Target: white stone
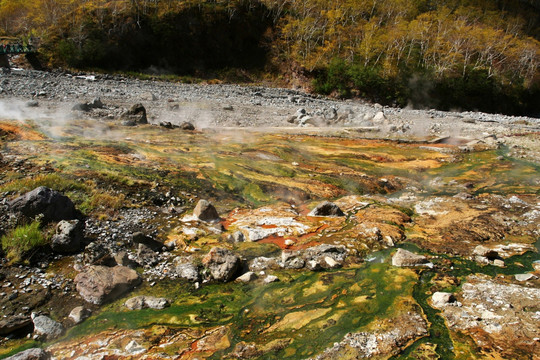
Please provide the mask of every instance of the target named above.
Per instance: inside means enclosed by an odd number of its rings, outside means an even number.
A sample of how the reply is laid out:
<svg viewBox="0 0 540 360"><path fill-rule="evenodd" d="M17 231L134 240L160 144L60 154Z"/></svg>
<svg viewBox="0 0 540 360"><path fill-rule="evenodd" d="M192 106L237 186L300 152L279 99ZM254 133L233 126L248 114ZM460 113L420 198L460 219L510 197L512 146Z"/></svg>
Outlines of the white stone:
<svg viewBox="0 0 540 360"><path fill-rule="evenodd" d="M264 283L268 284L271 283L279 281L279 278L277 276L271 275L269 275L264 279Z"/></svg>
<svg viewBox="0 0 540 360"><path fill-rule="evenodd" d="M284 244L287 246L292 246L296 243L292 240L290 239L286 239L288 240L285 240Z"/></svg>
<svg viewBox="0 0 540 360"><path fill-rule="evenodd" d="M440 308L455 302L455 298L453 294L444 292L435 292L432 296L431 300L432 302L433 307Z"/></svg>
<svg viewBox="0 0 540 360"><path fill-rule="evenodd" d="M527 281L536 278L535 274L527 273L525 274L517 274L515 275L515 279L518 281Z"/></svg>
<svg viewBox="0 0 540 360"><path fill-rule="evenodd" d="M245 283L253 281L257 279L257 275L253 272L251 271L249 271L237 278L236 281Z"/></svg>
<svg viewBox="0 0 540 360"><path fill-rule="evenodd" d="M325 256L324 259L329 268L336 268L340 266L340 264L331 257L329 256Z"/></svg>

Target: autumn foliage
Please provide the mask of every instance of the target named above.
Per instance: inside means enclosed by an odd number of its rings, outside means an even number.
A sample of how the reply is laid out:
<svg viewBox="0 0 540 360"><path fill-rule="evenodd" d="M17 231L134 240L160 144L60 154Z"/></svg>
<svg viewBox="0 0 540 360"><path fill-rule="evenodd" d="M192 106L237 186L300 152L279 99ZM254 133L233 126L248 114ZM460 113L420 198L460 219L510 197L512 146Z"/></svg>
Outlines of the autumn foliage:
<svg viewBox="0 0 540 360"><path fill-rule="evenodd" d="M151 68L182 74L203 74L208 71L227 68L262 69L280 74L287 78L299 75L313 80L311 86L314 91L343 97L362 96L384 103L418 106L430 106L448 109L456 107L513 113L531 113L540 112L534 99L540 92L540 3L535 0L273 0L82 0L2 0L0 4L0 29L6 35L31 35L41 38L42 52L51 64L82 68L144 71Z"/></svg>

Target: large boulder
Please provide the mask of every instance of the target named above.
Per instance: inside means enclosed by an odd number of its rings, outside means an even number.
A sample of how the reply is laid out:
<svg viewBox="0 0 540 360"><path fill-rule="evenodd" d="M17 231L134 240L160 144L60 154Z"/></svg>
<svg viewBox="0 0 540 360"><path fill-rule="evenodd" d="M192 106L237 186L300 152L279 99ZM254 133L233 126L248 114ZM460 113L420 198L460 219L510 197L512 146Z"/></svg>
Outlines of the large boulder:
<svg viewBox="0 0 540 360"><path fill-rule="evenodd" d="M169 300L165 298L160 298L149 296L139 296L128 299L123 305L130 310L139 310L147 308L160 310L170 306Z"/></svg>
<svg viewBox="0 0 540 360"><path fill-rule="evenodd" d="M207 200L201 199L197 204L193 212L194 216L203 221L209 222L218 221L220 220L218 213L214 206L209 202Z"/></svg>
<svg viewBox="0 0 540 360"><path fill-rule="evenodd" d="M332 217L338 217L345 216L345 215L341 209L335 204L331 202L327 201L324 201L326 202L321 203L314 208L308 215L309 216Z"/></svg>
<svg viewBox="0 0 540 360"><path fill-rule="evenodd" d="M392 266L404 267L427 266L429 263L428 259L424 256L416 254L404 249L399 248L392 258Z"/></svg>
<svg viewBox="0 0 540 360"><path fill-rule="evenodd" d="M76 219L79 215L73 203L69 198L58 192L47 187L41 186L13 200L8 204L12 212L19 213L29 218L32 218L40 214L43 214L43 221L47 222Z"/></svg>
<svg viewBox="0 0 540 360"><path fill-rule="evenodd" d="M140 276L135 270L122 266L116 266L111 268L103 266L88 266L84 271L78 274L75 278L76 287L80 295L88 302L99 305L117 298L140 284L141 280Z"/></svg>
<svg viewBox="0 0 540 360"><path fill-rule="evenodd" d="M183 122L180 126L181 129L184 130L191 131L195 130L195 128L193 124L189 122Z"/></svg>
<svg viewBox="0 0 540 360"><path fill-rule="evenodd" d="M141 124L148 124L147 115L145 107L142 104L138 103L133 105L130 109L121 115L122 124L126 126L133 126Z"/></svg>
<svg viewBox="0 0 540 360"><path fill-rule="evenodd" d="M32 319L34 326L34 331L37 335L42 337L47 340L52 340L62 335L64 331L64 327L58 322L44 315L40 315L36 316L32 313Z"/></svg>
<svg viewBox="0 0 540 360"><path fill-rule="evenodd" d="M234 254L229 250L223 248L215 247L210 250L210 252L202 259L202 263L209 272L212 279L225 282L232 280L232 279L240 266L240 258Z"/></svg>
<svg viewBox="0 0 540 360"><path fill-rule="evenodd" d="M11 316L4 318L0 318L0 336L3 336L22 331L26 331L31 332L32 330L32 321L30 317L21 315L17 315L15 316Z"/></svg>
<svg viewBox="0 0 540 360"><path fill-rule="evenodd" d="M79 251L80 249L84 234L83 235L84 228L83 230L84 223L79 220L63 220L59 222L56 228L56 234L52 236L51 243L51 247L53 251L61 253L70 253Z"/></svg>
<svg viewBox="0 0 540 360"><path fill-rule="evenodd" d="M50 355L45 350L38 348L30 348L32 349L25 350L3 360L46 360L50 359Z"/></svg>

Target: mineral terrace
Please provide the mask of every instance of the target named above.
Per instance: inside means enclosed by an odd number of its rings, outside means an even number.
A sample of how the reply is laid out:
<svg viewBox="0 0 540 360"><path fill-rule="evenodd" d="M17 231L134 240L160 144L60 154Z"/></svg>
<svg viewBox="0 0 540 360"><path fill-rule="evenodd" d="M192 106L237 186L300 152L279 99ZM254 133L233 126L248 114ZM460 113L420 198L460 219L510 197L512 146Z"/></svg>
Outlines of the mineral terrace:
<svg viewBox="0 0 540 360"><path fill-rule="evenodd" d="M540 359L540 120L489 114L389 108L357 101L337 101L287 89L225 85L194 85L136 80L117 76L14 70L0 75L0 326L0 358L21 359L463 359Z"/></svg>

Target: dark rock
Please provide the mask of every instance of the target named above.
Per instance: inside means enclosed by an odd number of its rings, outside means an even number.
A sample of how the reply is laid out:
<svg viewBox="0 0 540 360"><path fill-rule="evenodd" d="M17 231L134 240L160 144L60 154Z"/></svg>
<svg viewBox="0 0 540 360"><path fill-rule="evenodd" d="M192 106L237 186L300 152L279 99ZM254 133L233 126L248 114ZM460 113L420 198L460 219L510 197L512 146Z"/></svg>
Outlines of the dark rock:
<svg viewBox="0 0 540 360"><path fill-rule="evenodd" d="M181 129L184 130L191 131L195 130L195 128L193 124L189 122L183 122L180 126Z"/></svg>
<svg viewBox="0 0 540 360"><path fill-rule="evenodd" d="M35 316L32 313L32 320L34 324L34 332L38 335L42 337L47 340L52 340L62 335L64 331L64 327L58 322L44 315Z"/></svg>
<svg viewBox="0 0 540 360"><path fill-rule="evenodd" d="M131 259L129 257L128 253L124 251L120 251L115 255L114 256L115 263L119 265L128 267L133 268L137 266L137 263Z"/></svg>
<svg viewBox="0 0 540 360"><path fill-rule="evenodd" d="M26 107L30 107L30 108L34 107L38 107L39 106L39 102L36 100L31 100L25 103Z"/></svg>
<svg viewBox="0 0 540 360"><path fill-rule="evenodd" d="M229 250L223 248L213 247L210 251L202 260L202 263L209 272L212 279L225 282L232 280L240 266L240 259Z"/></svg>
<svg viewBox="0 0 540 360"><path fill-rule="evenodd" d="M216 209L211 203L206 200L202 199L197 204L192 214L199 219L206 222L219 221L220 219Z"/></svg>
<svg viewBox="0 0 540 360"><path fill-rule="evenodd" d="M171 305L168 299L149 296L138 296L127 300L123 305L130 310L139 310L147 308L161 310Z"/></svg>
<svg viewBox="0 0 540 360"><path fill-rule="evenodd" d="M12 212L20 213L29 218L33 218L39 214L43 214L43 221L48 222L66 220L72 220L77 218L79 214L76 209L72 201L67 197L58 192L46 187L41 186L15 199L8 204Z"/></svg>
<svg viewBox="0 0 540 360"><path fill-rule="evenodd" d="M482 245L477 245L473 251L473 254L476 255L484 257L492 261L496 259L501 259L501 258L500 254L496 251L497 250L491 249Z"/></svg>
<svg viewBox="0 0 540 360"><path fill-rule="evenodd" d="M80 295L88 302L95 304L100 305L106 302L117 298L125 293L130 291L141 282L141 278L135 270L122 266L117 266L110 268L102 266L88 266L84 271L78 274L75 278L76 287Z"/></svg>
<svg viewBox="0 0 540 360"><path fill-rule="evenodd" d="M179 128L179 126L171 123L172 122L165 121L163 121L159 123L160 126L169 129L174 129Z"/></svg>
<svg viewBox="0 0 540 360"><path fill-rule="evenodd" d="M345 215L341 209L335 204L331 202L326 201L316 206L308 215L309 216L313 216L334 217L345 216Z"/></svg>
<svg viewBox="0 0 540 360"><path fill-rule="evenodd" d="M27 316L13 316L9 317L0 319L0 335L3 336L18 332L24 330L29 329L28 333L32 331L32 319Z"/></svg>
<svg viewBox="0 0 540 360"><path fill-rule="evenodd" d="M111 267L117 264L111 253L110 249L104 246L104 244L99 242L93 242L86 246L83 259L85 264L96 265L110 266Z"/></svg>
<svg viewBox="0 0 540 360"><path fill-rule="evenodd" d="M126 126L132 126L140 124L148 124L146 109L142 104L139 103L134 105L127 111L121 115L122 124Z"/></svg>
<svg viewBox="0 0 540 360"><path fill-rule="evenodd" d="M71 110L74 111L79 111L86 112L90 111L91 108L90 107L87 103L78 103L74 105Z"/></svg>
<svg viewBox="0 0 540 360"><path fill-rule="evenodd" d="M146 246L154 251L158 251L162 249L164 245L160 242L156 240L149 236L148 236L141 232L137 232L132 235L132 240L134 244L142 244Z"/></svg>
<svg viewBox="0 0 540 360"><path fill-rule="evenodd" d="M51 246L53 251L61 253L69 253L76 252L80 250L81 243L83 239L83 227L84 223L78 220L74 220L68 221L64 220L59 222L56 228L56 234L52 237L51 242Z"/></svg>
<svg viewBox="0 0 540 360"><path fill-rule="evenodd" d="M141 243L138 246L138 248L136 258L137 263L138 263L142 266L152 266L156 265L159 261L158 254L149 247Z"/></svg>
<svg viewBox="0 0 540 360"><path fill-rule="evenodd" d="M3 359L6 360L46 360L50 359L50 355L45 350L38 348L33 348L21 352L14 355L10 357Z"/></svg>
<svg viewBox="0 0 540 360"><path fill-rule="evenodd" d="M90 108L93 109L100 109L104 107L104 105L101 100L100 98L96 98L91 101L92 102L87 103Z"/></svg>
<svg viewBox="0 0 540 360"><path fill-rule="evenodd" d="M80 111L87 112L91 110L92 109L100 109L104 107L104 105L101 101L100 98L96 98L92 100L92 101L84 103L79 103L75 104L72 108L73 111Z"/></svg>

